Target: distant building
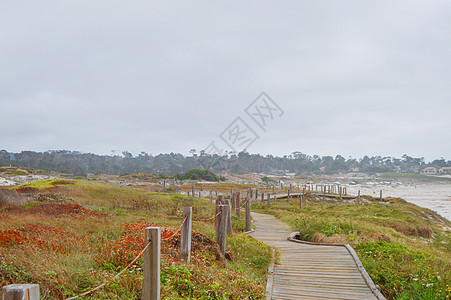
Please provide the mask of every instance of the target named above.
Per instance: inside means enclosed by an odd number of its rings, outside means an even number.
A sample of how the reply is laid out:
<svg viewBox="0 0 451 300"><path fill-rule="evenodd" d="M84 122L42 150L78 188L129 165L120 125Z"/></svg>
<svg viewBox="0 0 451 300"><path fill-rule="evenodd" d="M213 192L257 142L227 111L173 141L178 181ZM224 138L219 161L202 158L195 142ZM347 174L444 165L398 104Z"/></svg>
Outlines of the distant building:
<svg viewBox="0 0 451 300"><path fill-rule="evenodd" d="M437 172L437 168L433 167L428 167L424 169L420 172L423 174L436 174Z"/></svg>
<svg viewBox="0 0 451 300"><path fill-rule="evenodd" d="M443 167L439 169L439 173L444 174L450 174L451 172L451 167Z"/></svg>

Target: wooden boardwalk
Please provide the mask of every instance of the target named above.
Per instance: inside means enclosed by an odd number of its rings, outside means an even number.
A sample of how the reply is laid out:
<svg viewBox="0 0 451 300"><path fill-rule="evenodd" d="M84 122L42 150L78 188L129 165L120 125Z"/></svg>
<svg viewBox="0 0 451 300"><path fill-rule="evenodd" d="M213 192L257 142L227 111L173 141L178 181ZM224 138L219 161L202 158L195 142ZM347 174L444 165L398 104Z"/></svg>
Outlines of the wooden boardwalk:
<svg viewBox="0 0 451 300"><path fill-rule="evenodd" d="M340 197L340 195L336 194L325 194L318 192L311 192L314 194L318 196L328 198L332 198L339 199ZM278 194L272 195L272 200L275 196L276 199L287 199L288 197L288 193L280 193L282 194ZM350 200L358 198L356 196L344 195L342 195L342 199L346 200ZM298 198L304 193L291 193L290 196L292 198Z"/></svg>
<svg viewBox="0 0 451 300"><path fill-rule="evenodd" d="M367 275L365 271L361 272L358 265L351 254L345 246L332 246L297 243L286 239L291 232L288 226L271 216L262 214L252 213L256 231L252 233L253 237L279 250L280 254L279 264L274 267L273 274L269 276L268 282L267 299L284 299L289 300L302 299L384 299Z"/></svg>

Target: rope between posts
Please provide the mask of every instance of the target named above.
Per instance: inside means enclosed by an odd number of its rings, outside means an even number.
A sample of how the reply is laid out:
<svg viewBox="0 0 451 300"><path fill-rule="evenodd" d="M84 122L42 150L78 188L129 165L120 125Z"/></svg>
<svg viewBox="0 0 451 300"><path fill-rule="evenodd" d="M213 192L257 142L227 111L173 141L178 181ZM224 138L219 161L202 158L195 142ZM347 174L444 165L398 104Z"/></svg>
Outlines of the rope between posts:
<svg viewBox="0 0 451 300"><path fill-rule="evenodd" d="M243 201L243 202L240 206L241 209L247 202L248 201L250 200L247 200Z"/></svg>
<svg viewBox="0 0 451 300"><path fill-rule="evenodd" d="M219 211L216 215L210 218L206 219L196 219L196 221L209 221L214 219L222 213L220 212Z"/></svg>
<svg viewBox="0 0 451 300"><path fill-rule="evenodd" d="M129 267L135 263L138 258L145 252L151 243L152 242L148 242L147 244L141 252L136 256L134 260L127 265L123 270L107 281L100 285L86 292L70 298L65 299L68 300L70 300L79 298L86 295L90 294L95 291L103 287L117 278L126 271Z"/></svg>
<svg viewBox="0 0 451 300"><path fill-rule="evenodd" d="M108 280L95 288L92 289L86 292L73 297L68 298L65 300L71 300L79 298L92 293L97 290L105 286L116 279L121 275L136 262L141 255L145 252L151 243L152 242L148 242L141 252L121 271L113 277ZM173 237L181 231L182 226L183 226L187 219L187 217L185 217L182 223L178 229L169 237L160 240L162 241L171 239Z"/></svg>

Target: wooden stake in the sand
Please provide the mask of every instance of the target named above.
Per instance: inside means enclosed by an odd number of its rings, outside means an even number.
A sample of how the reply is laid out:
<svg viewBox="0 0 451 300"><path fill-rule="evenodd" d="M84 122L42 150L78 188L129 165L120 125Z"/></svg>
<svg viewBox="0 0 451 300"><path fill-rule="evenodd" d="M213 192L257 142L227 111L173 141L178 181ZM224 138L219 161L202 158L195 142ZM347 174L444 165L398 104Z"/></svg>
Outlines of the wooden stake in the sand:
<svg viewBox="0 0 451 300"><path fill-rule="evenodd" d="M225 204L227 207L227 235L231 236L233 231L232 229L231 214L231 209L230 202L229 200L225 200Z"/></svg>
<svg viewBox="0 0 451 300"><path fill-rule="evenodd" d="M190 263L191 241L192 219L192 207L183 207L183 224L181 228L181 236L180 255L181 259L182 259L188 264Z"/></svg>
<svg viewBox="0 0 451 300"><path fill-rule="evenodd" d="M226 205L219 205L219 213L217 216L218 219L216 231L215 240L218 245L221 253L224 257L226 248L227 226L227 222L228 217L227 214L228 210L228 206Z"/></svg>
<svg viewBox="0 0 451 300"><path fill-rule="evenodd" d="M239 217L240 217L240 213L241 199L240 190L238 190L237 193L236 198L235 211L235 215Z"/></svg>
<svg viewBox="0 0 451 300"><path fill-rule="evenodd" d="M151 244L146 250L143 254L143 276L142 295L142 299L151 300L160 300L160 260L161 238L161 232L160 227L147 227L145 230L145 245L150 242Z"/></svg>
<svg viewBox="0 0 451 300"><path fill-rule="evenodd" d="M40 294L39 285L37 284L12 284L10 285L4 286L2 289L2 295L3 293L2 299L5 300L14 300L18 299L23 300L21 299L32 300L39 300L40 298Z"/></svg>
<svg viewBox="0 0 451 300"><path fill-rule="evenodd" d="M246 232L251 231L251 202L249 197L246 202L245 208L245 212L246 228L245 227Z"/></svg>

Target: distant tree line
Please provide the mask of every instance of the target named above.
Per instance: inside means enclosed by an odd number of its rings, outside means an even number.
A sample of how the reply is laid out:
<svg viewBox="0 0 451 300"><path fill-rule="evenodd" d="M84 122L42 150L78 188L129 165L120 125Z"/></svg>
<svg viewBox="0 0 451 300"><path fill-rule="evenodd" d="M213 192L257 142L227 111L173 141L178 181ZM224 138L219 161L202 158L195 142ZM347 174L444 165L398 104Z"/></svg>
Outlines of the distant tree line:
<svg viewBox="0 0 451 300"><path fill-rule="evenodd" d="M4 150L0 150L0 166L6 166L25 167L71 174L81 176L107 174L148 173L171 175L181 174L193 169L205 169L217 174L226 172L240 174L255 172L259 173L276 174L282 175L286 173L305 174L339 174L353 172L376 173L392 172L411 173L419 173L424 167L433 166L439 168L447 166L451 168L451 161L440 158L427 163L423 158L416 158L404 155L400 158L376 156L371 157L365 156L359 159L351 158L345 158L340 155L334 157L330 156L307 155L297 151L281 157L270 155L251 154L245 151L237 153L232 152L221 155L209 155L202 151L198 153L193 148L189 157L178 153L160 154L154 156L142 151L137 157L126 151L119 155L100 155L75 151L62 150L41 152L25 151L18 153L11 153Z"/></svg>

